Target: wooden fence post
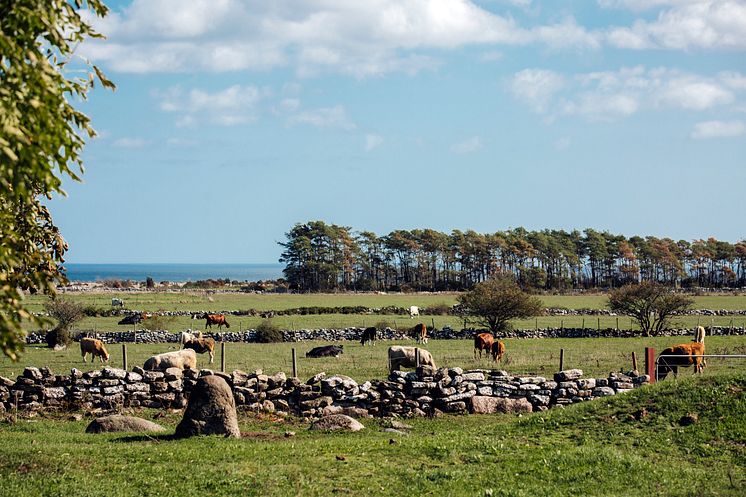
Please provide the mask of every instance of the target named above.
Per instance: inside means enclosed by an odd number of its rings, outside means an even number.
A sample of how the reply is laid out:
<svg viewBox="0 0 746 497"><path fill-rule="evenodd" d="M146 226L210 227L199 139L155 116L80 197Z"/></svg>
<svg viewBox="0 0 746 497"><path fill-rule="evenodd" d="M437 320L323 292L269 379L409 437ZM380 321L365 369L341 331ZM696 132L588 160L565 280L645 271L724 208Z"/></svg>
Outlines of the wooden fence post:
<svg viewBox="0 0 746 497"><path fill-rule="evenodd" d="M600 317L598 317L597 320L597 331L600 332Z"/></svg>
<svg viewBox="0 0 746 497"><path fill-rule="evenodd" d="M123 368L126 372L128 369L128 364L127 353L126 344L122 342L122 354Z"/></svg>
<svg viewBox="0 0 746 497"><path fill-rule="evenodd" d="M562 347L560 350L560 358L559 371L563 371L564 369L564 350Z"/></svg>
<svg viewBox="0 0 746 497"><path fill-rule="evenodd" d="M226 361L226 357L225 350L226 349L224 340L221 343L221 372L225 372Z"/></svg>
<svg viewBox="0 0 746 497"><path fill-rule="evenodd" d="M292 347L292 365L293 377L295 378L299 377L297 375L297 362L296 349Z"/></svg>
<svg viewBox="0 0 746 497"><path fill-rule="evenodd" d="M616 330L618 333L619 329L619 319L620 318L616 317Z"/></svg>
<svg viewBox="0 0 746 497"><path fill-rule="evenodd" d="M582 321L582 329L585 330L585 318L583 318Z"/></svg>
<svg viewBox="0 0 746 497"><path fill-rule="evenodd" d="M420 364L420 350L419 348L415 348L415 367L418 368L419 368Z"/></svg>
<svg viewBox="0 0 746 497"><path fill-rule="evenodd" d="M646 373L650 378L650 383L652 384L656 382L655 359L655 349L650 347L645 347L645 369Z"/></svg>
<svg viewBox="0 0 746 497"><path fill-rule="evenodd" d="M632 355L632 367L634 371L637 371L637 359L636 354L633 350Z"/></svg>

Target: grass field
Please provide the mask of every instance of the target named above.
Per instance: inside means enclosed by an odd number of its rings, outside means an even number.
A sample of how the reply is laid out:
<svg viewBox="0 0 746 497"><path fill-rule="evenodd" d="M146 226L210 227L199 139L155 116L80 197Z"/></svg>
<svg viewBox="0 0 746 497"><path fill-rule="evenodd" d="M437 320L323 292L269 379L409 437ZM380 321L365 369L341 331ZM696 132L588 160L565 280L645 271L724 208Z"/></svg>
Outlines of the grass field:
<svg viewBox="0 0 746 497"><path fill-rule="evenodd" d="M51 417L0 422L0 496L183 496L187 495L310 496L352 495L359 496L570 496L743 496L746 489L746 376L704 376L663 382L622 395L521 417L510 415L479 415L409 420L411 435L385 433L381 420L363 420L366 429L354 434L332 434L308 431L307 424L294 418L284 419L262 415L240 415L239 424L244 436L240 440L206 437L172 441L169 436L93 435L83 433L88 420L72 421ZM156 420L172 432L181 415L173 413ZM678 420L690 413L698 414L698 422L683 427ZM284 437L286 431L294 431L296 436ZM146 411L139 414L150 417L155 413Z"/></svg>
<svg viewBox="0 0 746 497"><path fill-rule="evenodd" d="M642 338L539 339L535 340L506 339L506 354L498 367L484 358L480 361L473 358L473 342L469 340L430 340L426 347L432 354L438 366L461 367L466 369L499 367L513 374L534 374L551 377L558 369L560 348L565 350L564 363L566 368L581 368L587 375L604 376L612 371L631 370L633 351L639 359L638 369L643 369L644 348L648 346L661 350L666 347L687 340L681 337ZM290 375L292 371L291 349L295 347L298 357L298 377L305 379L321 371L348 375L359 381L385 378L387 374L387 346L393 344L415 345L413 340L392 342L380 341L374 346L363 347L357 342L344 342L344 354L336 358L305 359L305 352L323 342L306 342L271 344L226 343L226 371L237 369L249 372L259 369L272 374L281 370ZM20 374L25 366L49 366L55 373L67 373L73 367L83 370L102 366L83 363L76 343L68 350L56 351L40 346L28 346L19 363L14 363L0 355L0 375L10 377ZM715 336L706 338L707 354L746 354L746 336ZM129 367L143 364L146 358L153 354L176 349L178 344L127 344ZM746 360L729 360L709 359L705 375L718 374L728 370L746 372ZM110 364L122 367L122 345L113 344L108 347L111 355ZM219 346L217 346L215 365L209 366L207 354L199 356L198 367L220 368ZM684 370L683 375L692 373Z"/></svg>
<svg viewBox="0 0 746 497"><path fill-rule="evenodd" d="M111 297L118 296L124 299L128 308L149 311L166 310L212 311L231 310L281 310L300 307L313 307L361 306L379 308L393 305L403 307L414 305L424 307L442 304L450 306L455 303L457 294L282 294L254 294L228 293L209 294L202 292L165 293L67 293L65 297L83 304L110 310ZM273 323L283 329L307 329L361 327L384 325L394 328L411 327L414 323L408 316L389 315L326 314L322 315L288 315L273 317ZM621 329L637 329L628 317L543 316L534 319L516 320L513 325L520 329L559 327L614 328L618 325ZM598 309L605 307L606 297L602 295L578 296L541 296L545 306L573 309L591 308ZM746 309L746 295L736 295L695 297L695 309ZM699 324L725 326L746 327L746 316L727 317L687 316L673 320L676 326L691 328ZM110 317L89 317L76 325L76 330L111 331L130 331L133 326L117 325L120 318ZM178 332L190 328L204 328L204 321L193 321L188 317L161 318L161 324L170 331ZM447 325L455 329L463 328L463 322L456 316L423 315L418 320L440 329ZM229 319L233 330L253 329L263 320L259 317L237 316ZM30 296L31 310L42 311L46 298L41 296ZM28 332L37 328L29 326Z"/></svg>

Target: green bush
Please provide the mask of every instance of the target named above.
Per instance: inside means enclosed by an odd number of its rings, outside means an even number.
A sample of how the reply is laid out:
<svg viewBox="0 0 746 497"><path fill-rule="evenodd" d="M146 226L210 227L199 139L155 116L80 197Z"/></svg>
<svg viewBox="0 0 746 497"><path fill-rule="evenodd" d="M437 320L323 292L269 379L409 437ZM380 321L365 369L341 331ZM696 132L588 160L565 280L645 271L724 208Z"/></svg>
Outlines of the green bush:
<svg viewBox="0 0 746 497"><path fill-rule="evenodd" d="M69 346L72 342L68 329L56 328L46 333L45 338L48 348L65 348Z"/></svg>
<svg viewBox="0 0 746 497"><path fill-rule="evenodd" d="M283 342L283 335L280 329L268 319L266 319L257 326L256 333L256 340L260 343L274 343Z"/></svg>

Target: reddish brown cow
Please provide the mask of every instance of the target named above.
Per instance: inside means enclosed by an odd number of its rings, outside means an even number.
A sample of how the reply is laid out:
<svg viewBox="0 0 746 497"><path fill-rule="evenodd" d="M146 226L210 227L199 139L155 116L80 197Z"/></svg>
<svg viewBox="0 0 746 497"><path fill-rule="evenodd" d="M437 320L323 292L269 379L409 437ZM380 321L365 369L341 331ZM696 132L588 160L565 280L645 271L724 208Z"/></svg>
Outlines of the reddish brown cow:
<svg viewBox="0 0 746 497"><path fill-rule="evenodd" d="M489 355L494 339L491 333L484 332L476 335L474 341L474 358L477 359L477 352L479 352L479 358L481 359L483 349Z"/></svg>
<svg viewBox="0 0 746 497"><path fill-rule="evenodd" d="M415 326L413 330L415 337L417 343L421 343L426 344L428 340L427 332L427 328L425 324L420 323Z"/></svg>
<svg viewBox="0 0 746 497"><path fill-rule="evenodd" d="M214 361L214 353L215 343L214 338L196 338L189 340L185 341L183 347L185 349L191 349L200 354L207 352L209 353L210 361L211 365Z"/></svg>
<svg viewBox="0 0 746 497"><path fill-rule="evenodd" d="M698 325L694 341L690 343L676 345L665 349L661 353L658 358L657 379L664 379L672 371L676 377L678 372L678 367L685 367L694 365L694 373L701 373L706 365L703 355L705 354L705 347L704 343L705 331L704 327Z"/></svg>
<svg viewBox="0 0 746 497"><path fill-rule="evenodd" d="M219 330L224 324L228 329L230 326L226 319L224 315L220 314L205 314L204 317L206 319L205 330L209 327L211 328L213 324L217 325Z"/></svg>
<svg viewBox="0 0 746 497"><path fill-rule="evenodd" d="M491 349L493 361L498 362L501 360L505 352L505 346L504 342L498 340L494 340L492 344Z"/></svg>
<svg viewBox="0 0 746 497"><path fill-rule="evenodd" d="M81 352L84 362L86 362L86 355L90 353L91 355L92 363L97 356L102 363L109 360L109 354L101 340L90 338L80 338L80 346Z"/></svg>

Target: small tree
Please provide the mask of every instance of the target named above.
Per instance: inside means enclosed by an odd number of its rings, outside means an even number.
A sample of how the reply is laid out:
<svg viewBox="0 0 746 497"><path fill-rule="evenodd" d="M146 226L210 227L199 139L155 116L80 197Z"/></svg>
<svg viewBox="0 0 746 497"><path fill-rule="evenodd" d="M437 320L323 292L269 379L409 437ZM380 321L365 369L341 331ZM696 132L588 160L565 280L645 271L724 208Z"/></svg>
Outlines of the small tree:
<svg viewBox="0 0 746 497"><path fill-rule="evenodd" d="M48 345L51 349L57 346L67 346L71 343L69 332L73 325L82 320L85 316L84 305L75 302L59 298L54 298L45 303L44 307L49 316L54 319L57 323L56 327L47 334L46 339Z"/></svg>
<svg viewBox="0 0 746 497"><path fill-rule="evenodd" d="M608 306L612 311L627 315L637 322L644 336L656 335L667 326L672 316L677 312L686 310L694 303L693 299L685 295L673 293L664 286L651 282L644 282L639 284L626 285L610 292L608 299Z"/></svg>
<svg viewBox="0 0 746 497"><path fill-rule="evenodd" d="M522 291L513 278L508 276L502 276L484 282L478 283L471 291L461 294L458 298L465 315L470 316L473 321L490 329L493 334L506 330L510 320L518 318L526 318L538 315L542 312L542 304L541 300Z"/></svg>

